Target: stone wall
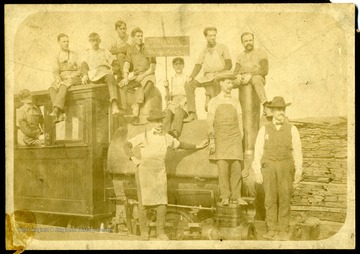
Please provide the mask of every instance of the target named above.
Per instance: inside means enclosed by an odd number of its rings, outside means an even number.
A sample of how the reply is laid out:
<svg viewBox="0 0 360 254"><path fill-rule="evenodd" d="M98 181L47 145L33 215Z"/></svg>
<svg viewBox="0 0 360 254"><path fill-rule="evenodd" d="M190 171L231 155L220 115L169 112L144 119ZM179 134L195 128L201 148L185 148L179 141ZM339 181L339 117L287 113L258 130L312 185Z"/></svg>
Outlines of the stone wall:
<svg viewBox="0 0 360 254"><path fill-rule="evenodd" d="M309 118L294 123L297 127L300 133L302 144L304 162L303 167L303 179L298 188L294 190L292 205L293 216L314 216L322 220L338 222L344 222L346 217L347 181L347 120L344 118L321 118L313 119Z"/></svg>

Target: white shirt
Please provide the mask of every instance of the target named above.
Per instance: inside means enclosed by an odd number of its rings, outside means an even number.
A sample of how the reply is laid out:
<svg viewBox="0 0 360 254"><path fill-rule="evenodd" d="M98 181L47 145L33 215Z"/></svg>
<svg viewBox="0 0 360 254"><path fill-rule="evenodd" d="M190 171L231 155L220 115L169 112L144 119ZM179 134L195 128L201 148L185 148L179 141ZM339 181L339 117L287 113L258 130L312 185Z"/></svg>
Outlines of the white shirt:
<svg viewBox="0 0 360 254"><path fill-rule="evenodd" d="M172 96L181 95L186 95L185 90L185 85L186 83L188 78L187 75L183 74L176 74L172 77L171 81L170 92Z"/></svg>
<svg viewBox="0 0 360 254"><path fill-rule="evenodd" d="M295 126L292 126L291 130L292 140L292 149L293 147L292 153L294 161L295 169L295 174L302 174L302 169L303 159L301 143L299 132ZM252 164L252 167L256 175L257 174L261 173L261 161L263 154L264 150L265 136L265 126L262 126L259 131L256 139L254 151L254 160ZM275 126L278 131L281 127L281 125L275 125ZM273 119L273 123L275 124L275 119Z"/></svg>

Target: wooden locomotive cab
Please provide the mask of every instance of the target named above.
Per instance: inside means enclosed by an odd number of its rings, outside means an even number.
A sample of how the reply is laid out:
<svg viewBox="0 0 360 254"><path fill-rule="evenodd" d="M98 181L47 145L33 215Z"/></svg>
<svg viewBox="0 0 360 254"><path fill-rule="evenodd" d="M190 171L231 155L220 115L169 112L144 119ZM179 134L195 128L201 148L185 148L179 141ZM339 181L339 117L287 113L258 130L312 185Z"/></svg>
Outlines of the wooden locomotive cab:
<svg viewBox="0 0 360 254"><path fill-rule="evenodd" d="M48 218L60 220L62 224L72 224L95 221L111 216L108 200L105 190L111 183L104 171L110 137L109 99L107 85L82 85L69 88L65 109L66 121L55 124L49 114L53 108L47 91L37 92L33 94L34 103L42 110L44 117L46 138L44 147L29 147L21 144L20 130L15 128L14 171L14 202L15 210L29 210L42 219Z"/></svg>

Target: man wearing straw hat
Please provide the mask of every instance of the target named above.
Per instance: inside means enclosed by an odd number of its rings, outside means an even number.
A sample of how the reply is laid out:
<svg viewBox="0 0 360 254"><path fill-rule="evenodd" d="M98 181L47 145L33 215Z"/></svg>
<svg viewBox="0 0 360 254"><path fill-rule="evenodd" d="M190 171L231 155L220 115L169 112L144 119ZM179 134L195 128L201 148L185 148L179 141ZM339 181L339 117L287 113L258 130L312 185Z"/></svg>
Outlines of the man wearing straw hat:
<svg viewBox="0 0 360 254"><path fill-rule="evenodd" d="M285 121L285 111L287 106L291 105L291 103L285 103L283 97L278 96L273 98L269 106L273 116L272 122L266 124L259 130L255 145L254 158L252 165L255 175L256 183L263 184L265 195L265 201L267 232L262 236L266 239L289 240L288 234L290 221L290 212L291 200L293 188L297 186L301 180L302 174L302 153L300 137L299 133L296 127Z"/></svg>
<svg viewBox="0 0 360 254"><path fill-rule="evenodd" d="M240 102L236 99L231 97L231 93L233 86L233 81L237 78L231 74L220 74L214 79L220 86L221 92L209 101L209 105L207 118L208 126L210 154L209 160L215 160L218 168L219 179L220 195L222 200L220 204L227 206L232 200L232 203L242 205L248 205L241 197L242 172L240 160L243 160L243 156L242 141L243 135L242 112Z"/></svg>
<svg viewBox="0 0 360 254"><path fill-rule="evenodd" d="M152 208L156 208L157 218L156 222L157 232L157 236L159 240L169 240L164 230L165 226L166 205L168 201L167 194L167 180L165 162L167 148L178 149L176 148L191 149L201 149L207 146L208 142L206 139L197 145L189 144L179 141L168 134L163 132L163 118L166 116L160 111L152 110L147 119L153 127L148 131L141 133L130 139L124 145L124 151L129 158L137 166L135 172L137 187L137 192L139 204L139 221L142 240L149 240L147 220L146 215L147 209ZM141 159L138 159L131 149L136 147L140 147Z"/></svg>

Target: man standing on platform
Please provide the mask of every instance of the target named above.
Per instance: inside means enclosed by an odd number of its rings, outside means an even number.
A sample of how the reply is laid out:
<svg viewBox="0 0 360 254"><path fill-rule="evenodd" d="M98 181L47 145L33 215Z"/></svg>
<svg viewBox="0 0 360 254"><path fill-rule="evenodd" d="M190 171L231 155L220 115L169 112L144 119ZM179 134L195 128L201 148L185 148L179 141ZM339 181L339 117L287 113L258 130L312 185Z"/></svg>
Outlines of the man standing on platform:
<svg viewBox="0 0 360 254"><path fill-rule="evenodd" d="M49 92L53 107L53 111L49 114L55 118L54 122L57 123L65 120L64 114L65 110L64 107L68 88L73 85L81 85L81 77L80 60L78 54L73 51L69 50L69 37L65 34L62 33L58 35L57 40L60 47L60 51L56 56L53 61L53 73L55 80L51 85L49 89Z"/></svg>
<svg viewBox="0 0 360 254"><path fill-rule="evenodd" d="M241 205L248 205L241 197L242 173L240 160L243 160L243 156L242 141L243 135L242 112L240 104L238 100L231 97L231 93L233 86L232 82L237 78L230 74L222 74L215 77L215 82L219 83L221 90L220 94L210 100L209 105L207 118L209 138L210 160L215 160L218 168L220 193L222 201L221 202L222 205L229 205L230 202Z"/></svg>
<svg viewBox="0 0 360 254"><path fill-rule="evenodd" d="M296 187L301 180L302 176L302 164L303 162L300 136L296 127L285 121L285 109L292 103L285 103L283 97L274 97L272 101L268 106L271 110L273 117L272 122L266 124L260 128L256 141L255 146L254 160L252 166L255 173L256 183L263 184L265 195L265 201L267 232L262 236L266 239L270 239L289 240L288 234L290 221L291 202L293 187Z"/></svg>
<svg viewBox="0 0 360 254"><path fill-rule="evenodd" d="M205 48L201 51L198 59L185 87L186 94L187 98L187 104L189 115L183 122L190 122L196 119L195 92L196 87L204 87L206 91L206 98L205 109L207 112L207 106L209 99L219 94L220 90L219 85L214 82L214 79L216 75L224 71L229 71L232 67L232 63L228 48L226 45L222 44L216 42L217 28L213 27L206 27L204 30L204 35L207 40L207 44ZM195 78L203 67L204 76L196 80Z"/></svg>
<svg viewBox="0 0 360 254"><path fill-rule="evenodd" d="M266 82L265 78L268 73L268 69L269 69L267 56L265 52L260 49L254 48L254 34L247 32L241 35L241 41L245 49L238 58L235 68L234 73L237 77L237 80L234 82L236 86L245 85L252 85L255 89L260 101L264 108L263 112L265 116L270 110L265 106L268 104L264 86Z"/></svg>

